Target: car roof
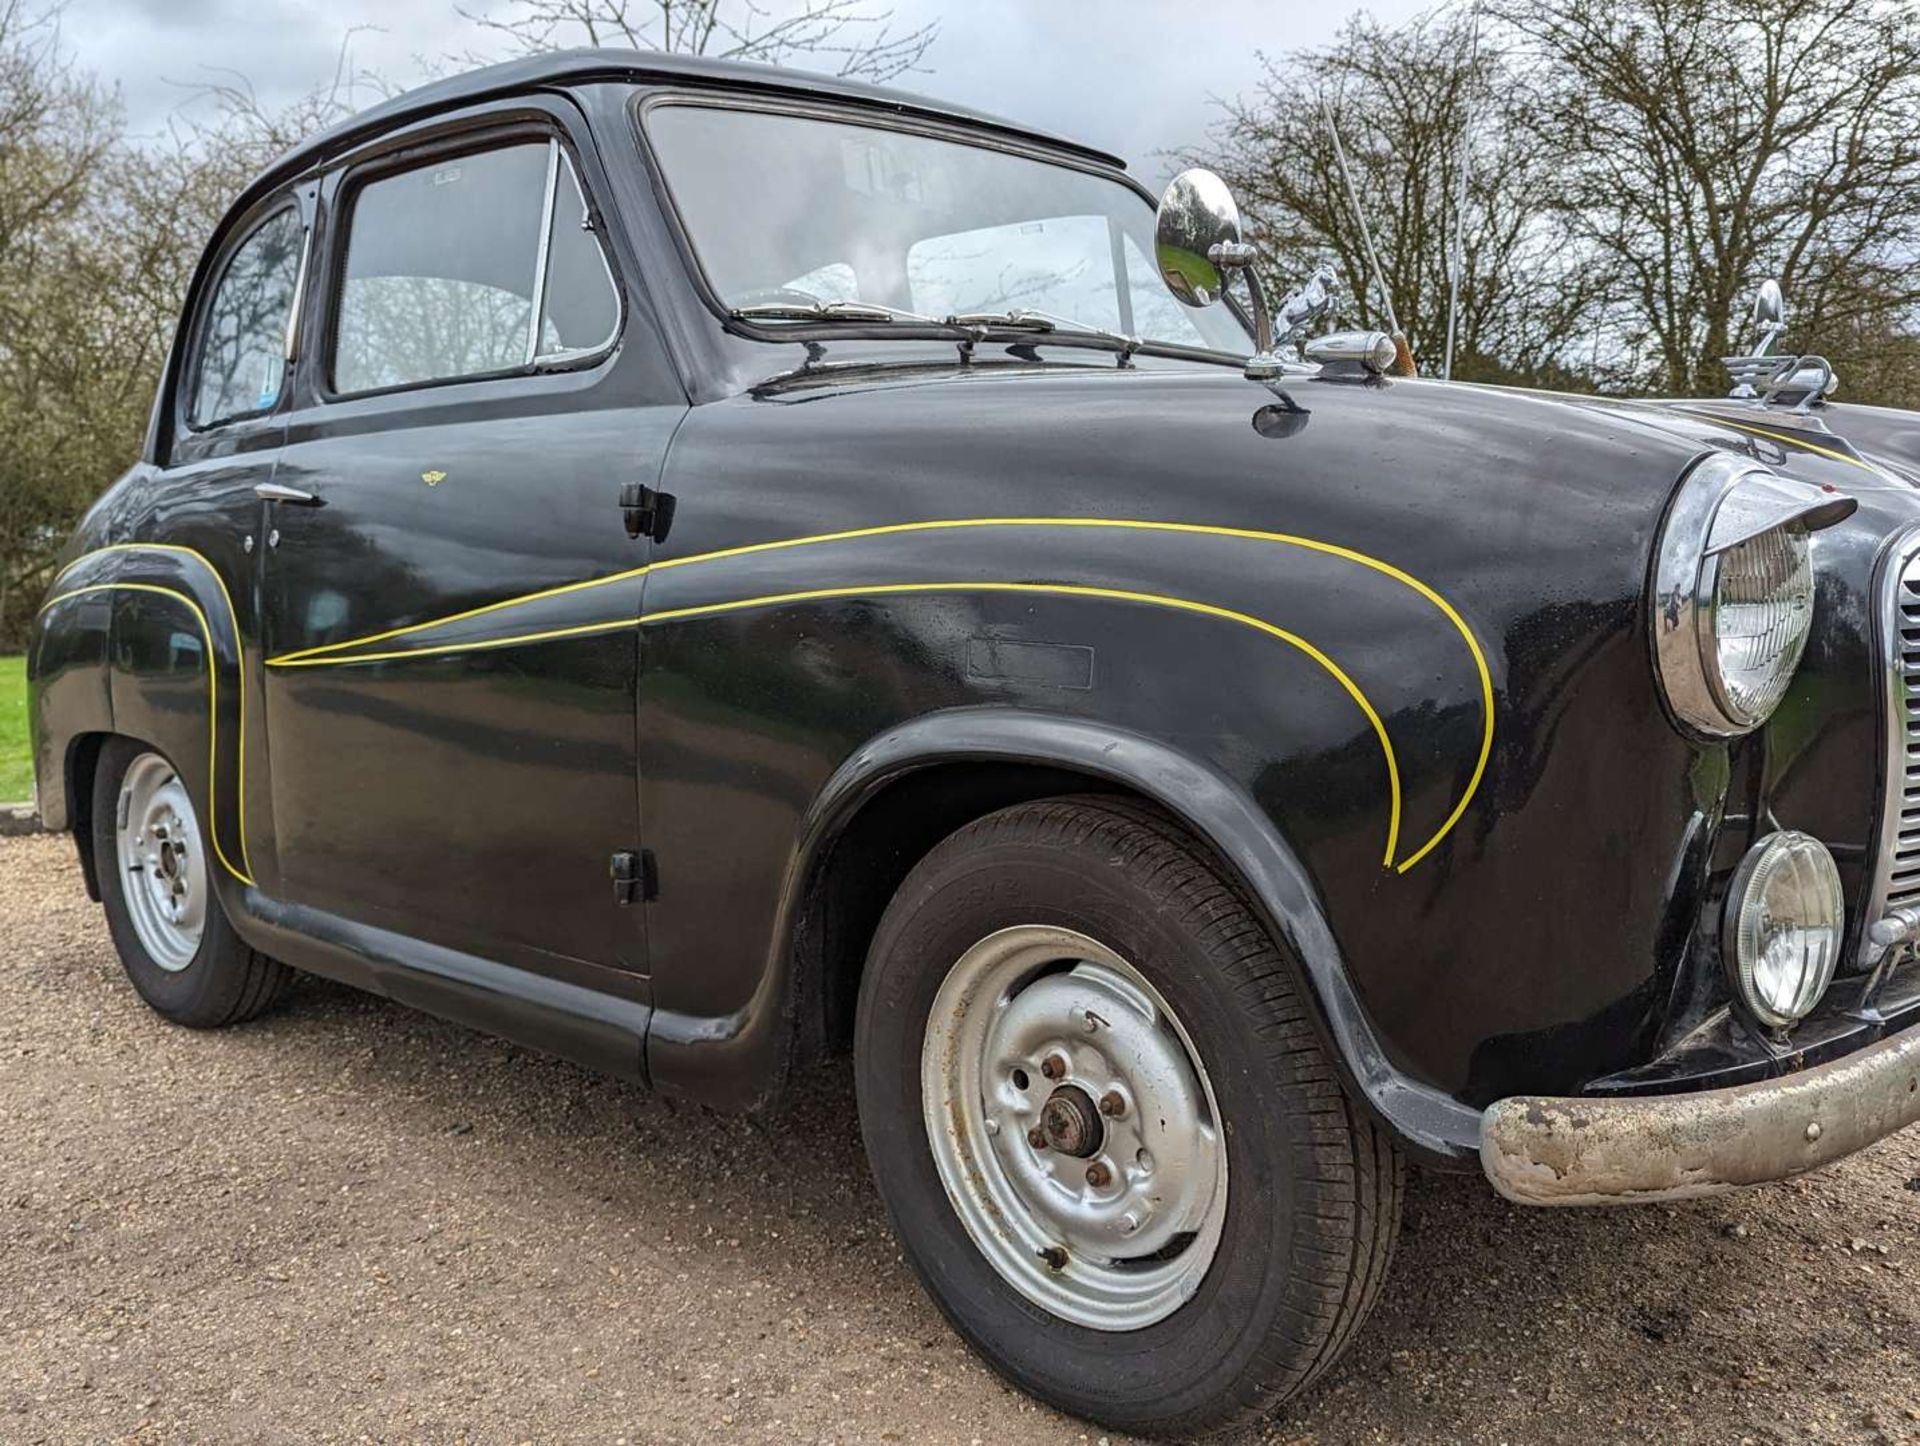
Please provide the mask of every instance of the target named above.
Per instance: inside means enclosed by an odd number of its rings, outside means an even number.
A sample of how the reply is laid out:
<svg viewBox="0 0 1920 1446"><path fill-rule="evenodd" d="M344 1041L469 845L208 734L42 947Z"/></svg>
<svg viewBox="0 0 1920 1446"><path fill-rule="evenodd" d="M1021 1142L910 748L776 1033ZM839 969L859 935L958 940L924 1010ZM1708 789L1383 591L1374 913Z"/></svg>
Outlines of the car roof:
<svg viewBox="0 0 1920 1446"><path fill-rule="evenodd" d="M478 68L400 93L315 134L279 158L249 190L270 178L300 173L362 139L398 124L511 92L600 81L691 82L706 87L852 102L902 114L916 114L965 124L1040 143L1121 170L1125 161L1095 148L952 103L886 87L779 66L616 48L584 48L555 51Z"/></svg>

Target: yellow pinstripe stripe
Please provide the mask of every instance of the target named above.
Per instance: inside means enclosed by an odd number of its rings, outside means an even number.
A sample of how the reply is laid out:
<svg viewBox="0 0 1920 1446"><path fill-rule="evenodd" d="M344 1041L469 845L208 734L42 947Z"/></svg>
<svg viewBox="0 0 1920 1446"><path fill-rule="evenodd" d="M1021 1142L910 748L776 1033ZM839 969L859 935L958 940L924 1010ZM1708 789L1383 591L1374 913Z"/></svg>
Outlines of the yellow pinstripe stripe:
<svg viewBox="0 0 1920 1446"><path fill-rule="evenodd" d="M1352 678L1322 651L1295 634L1249 614L1193 600L1143 592L1087 585L952 581L942 582L877 584L803 590L665 610L632 619L570 627L458 645L443 650L430 647L340 658L293 658L275 661L282 667L333 666L506 647L784 604L854 597L916 593L994 592L1094 597L1153 605L1238 622L1300 649L1334 677L1366 716L1382 749L1389 781L1390 819L1383 867L1392 867L1400 828L1401 788L1396 756L1380 715Z"/></svg>
<svg viewBox="0 0 1920 1446"><path fill-rule="evenodd" d="M413 658L437 657L610 632L637 628L640 619L632 618L558 628L533 633L480 640L437 647L431 646L352 655L347 657L315 657L304 654L291 654L269 660L269 666L284 668L339 666Z"/></svg>
<svg viewBox="0 0 1920 1446"><path fill-rule="evenodd" d="M1399 567L1354 549L1294 534L1208 524L1096 518L1008 517L924 521L883 525L749 544L657 562L599 578L561 585L353 639L297 650L265 660L269 667L335 666L497 649L554 640L610 633L655 622L789 602L903 592L1020 591L1129 600L1240 622L1300 648L1334 676L1362 709L1381 744L1390 777L1390 824L1386 865L1404 873L1431 852L1457 824L1480 787L1490 760L1495 724L1491 670L1480 644L1460 613L1434 589ZM1401 799L1398 766L1380 716L1355 683L1331 658L1296 635L1252 615L1193 600L1130 590L1067 584L1005 583L904 583L809 590L734 601L475 641L365 653L353 650L542 601L642 579L651 573L797 548L933 531L1008 527L1049 527L1139 531L1222 537L1296 547L1347 561L1390 578L1420 595L1446 618L1466 644L1479 678L1483 722L1481 745L1468 784L1439 829L1406 859L1393 862L1400 826ZM226 596L225 582L206 559L190 549L159 544L119 544L98 551L149 550L186 554L208 567ZM244 683L240 775L243 800L245 782Z"/></svg>
<svg viewBox="0 0 1920 1446"><path fill-rule="evenodd" d="M218 706L216 646L207 617L196 601L185 592L155 584L115 582L81 586L49 598L38 611L43 614L59 604L77 597L104 592L125 591L155 594L172 598L186 606L194 615L206 644L206 665L209 694L209 729L208 832L216 856L229 873L244 884L252 885L254 881L246 870L235 867L225 854L218 837L217 786L217 752ZM243 797L240 811L244 813Z"/></svg>
<svg viewBox="0 0 1920 1446"><path fill-rule="evenodd" d="M1398 842L1401 808L1401 787L1396 757L1380 716L1357 684L1326 654L1301 637L1255 616L1193 600L1128 590L1086 585L1003 582L937 582L885 584L816 589L665 610L644 615L644 625L789 603L866 596L911 593L992 592L1094 597L1160 606L1236 622L1283 641L1306 654L1333 676L1361 709L1376 734L1386 764L1390 793L1390 819L1383 867L1392 867Z"/></svg>
<svg viewBox="0 0 1920 1446"><path fill-rule="evenodd" d="M268 666L313 666L316 659L337 662L388 660L408 655L403 650L340 658L331 656L373 643L437 628L520 605L642 578L651 573L803 547L925 532L981 528L1044 527L1126 530L1222 537L1297 547L1348 561L1386 576L1415 592L1441 612L1463 640L1474 663L1480 687L1483 726L1480 747L1469 782L1440 828L1396 868L1403 873L1433 850L1456 825L1477 792L1489 764L1495 728L1492 674L1482 647L1460 613L1434 589L1401 568L1357 550L1298 535L1221 525L1128 519L1036 517L935 520L883 525L755 543L662 561L601 578L556 587L369 636L300 650L268 660ZM558 630L528 638L486 642L491 647L613 629L596 625L586 629ZM459 644L444 649L424 648L418 652L472 651L482 644Z"/></svg>
<svg viewBox="0 0 1920 1446"><path fill-rule="evenodd" d="M561 585L475 607L467 610L357 638L288 652L267 660L267 666L289 666L301 664L306 660L447 626L474 618L560 596L592 590L642 578L661 564L650 564L604 577ZM379 655L386 658L407 656L405 650ZM417 651L454 651L429 648ZM357 658L341 661L364 661Z"/></svg>
<svg viewBox="0 0 1920 1446"><path fill-rule="evenodd" d="M247 715L244 649L237 613L224 578L217 568L201 553L183 546L153 543L106 544L72 561L56 575L53 586L88 559L105 554L129 552L154 552L184 556L200 564L212 576L225 604L233 631L240 665L237 670L239 694L239 739L237 749L240 854L246 870L252 870L245 814L247 731Z"/></svg>

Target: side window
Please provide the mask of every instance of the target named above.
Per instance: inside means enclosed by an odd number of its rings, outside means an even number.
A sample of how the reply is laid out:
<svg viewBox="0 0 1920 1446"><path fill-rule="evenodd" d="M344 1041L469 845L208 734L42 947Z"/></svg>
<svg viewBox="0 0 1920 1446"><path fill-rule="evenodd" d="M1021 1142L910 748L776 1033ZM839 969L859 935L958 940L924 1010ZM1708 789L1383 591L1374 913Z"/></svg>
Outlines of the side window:
<svg viewBox="0 0 1920 1446"><path fill-rule="evenodd" d="M296 211L288 207L263 220L228 259L206 311L196 352L190 419L198 427L271 410L279 398L284 378L288 329L298 287L306 231Z"/></svg>
<svg viewBox="0 0 1920 1446"><path fill-rule="evenodd" d="M332 368L334 390L349 393L503 372L596 352L611 342L618 327L618 297L570 160L557 141L517 144L434 162L366 182L351 201Z"/></svg>

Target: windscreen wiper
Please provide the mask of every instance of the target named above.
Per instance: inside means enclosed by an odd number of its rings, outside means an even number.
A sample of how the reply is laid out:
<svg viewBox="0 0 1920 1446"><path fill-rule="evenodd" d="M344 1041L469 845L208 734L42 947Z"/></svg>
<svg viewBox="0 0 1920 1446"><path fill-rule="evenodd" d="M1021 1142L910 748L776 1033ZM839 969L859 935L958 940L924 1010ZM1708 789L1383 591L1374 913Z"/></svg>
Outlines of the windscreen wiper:
<svg viewBox="0 0 1920 1446"><path fill-rule="evenodd" d="M1118 352L1123 362L1142 347L1142 339L1030 308L1013 308L1002 312L982 312L951 315L946 320L953 325L984 330L1013 330L1072 339L1078 345L1081 339L1105 343Z"/></svg>
<svg viewBox="0 0 1920 1446"><path fill-rule="evenodd" d="M869 302L842 300L823 302L775 302L753 303L733 308L730 315L744 321L838 322L859 325L881 323L934 328L960 341L963 360L970 359L974 344L988 340L994 333L1017 332L1031 337L1050 336L1060 345L1085 346L1090 344L1114 351L1123 367L1142 346L1141 339L1029 308L936 317Z"/></svg>
<svg viewBox="0 0 1920 1446"><path fill-rule="evenodd" d="M779 302L757 303L733 308L731 315L742 320L828 321L862 323L903 323L951 329L952 321L868 302L840 300L827 302Z"/></svg>

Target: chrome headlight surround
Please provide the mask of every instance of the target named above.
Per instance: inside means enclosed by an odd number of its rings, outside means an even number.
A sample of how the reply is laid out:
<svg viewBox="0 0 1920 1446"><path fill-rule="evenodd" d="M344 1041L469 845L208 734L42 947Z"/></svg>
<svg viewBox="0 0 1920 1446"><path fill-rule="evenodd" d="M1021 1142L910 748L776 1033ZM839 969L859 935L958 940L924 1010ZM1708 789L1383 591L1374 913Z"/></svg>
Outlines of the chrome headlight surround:
<svg viewBox="0 0 1920 1446"><path fill-rule="evenodd" d="M1654 551L1650 619L1656 673L1668 706L1681 730L1710 741L1738 737L1759 727L1774 710L1797 668L1811 623L1813 584L1808 533L1844 520L1858 507L1853 498L1781 476L1756 462L1721 451L1704 456L1683 479L1664 520ZM1787 632L1775 638L1760 687L1730 683L1725 660L1730 604L1751 607L1784 602L1790 615ZM1773 586L1774 596L1728 598L1726 589L1734 583L1744 591Z"/></svg>

